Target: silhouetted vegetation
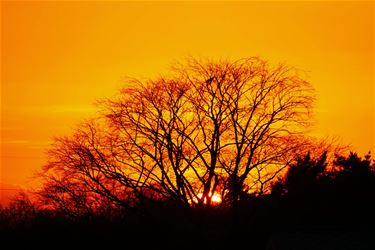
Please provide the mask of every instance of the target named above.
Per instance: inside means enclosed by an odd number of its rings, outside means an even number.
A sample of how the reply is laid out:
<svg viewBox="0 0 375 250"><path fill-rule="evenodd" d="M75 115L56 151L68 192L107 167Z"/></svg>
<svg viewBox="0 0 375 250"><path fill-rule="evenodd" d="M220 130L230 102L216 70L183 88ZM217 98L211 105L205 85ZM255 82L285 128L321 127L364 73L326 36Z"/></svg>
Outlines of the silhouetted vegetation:
<svg viewBox="0 0 375 250"><path fill-rule="evenodd" d="M272 68L263 60L256 58L247 58L235 62L223 61L222 62L189 60L184 64L174 66L173 75L143 82L131 79L118 98L99 101L102 110L101 114L93 120L84 122L71 137L58 138L49 152L49 161L44 168L43 177L45 181L43 190L39 193L44 199L46 204L75 215L93 212L109 205L117 208L128 209L137 208L150 199L155 199L177 203L182 206L207 208L218 205L213 200L214 195L221 196L223 206L232 206L248 194L258 195L268 190L273 179L282 172L288 162L293 158L295 153L304 149L311 143L302 133L309 124L312 105L314 98L312 86L300 77L297 70L281 65Z"/></svg>
<svg viewBox="0 0 375 250"><path fill-rule="evenodd" d="M124 247L190 249L229 249L247 245L252 249L276 249L274 233L315 228L335 231L356 229L360 232L370 232L375 222L375 163L368 154L363 159L354 153L345 154L324 141L318 143L304 134L314 99L312 87L298 75L297 71L285 66L270 67L266 62L254 57L233 62L219 62L190 60L174 69L175 75L145 82L131 80L131 87L124 88L118 98L100 101L102 111L99 116L80 125L72 136L58 138L49 152L49 160L40 175L44 186L35 193L33 199L22 193L9 207L0 209L0 238L14 242L20 239L41 243L52 241L67 243L75 241L96 247L99 243Z"/></svg>
<svg viewBox="0 0 375 250"><path fill-rule="evenodd" d="M164 248L173 248L177 246L182 249L201 248L220 249L247 244L253 249L265 249L270 236L275 232L302 232L313 229L315 234L327 231L332 234L355 232L354 236L360 239L363 232L366 236L373 231L375 206L373 202L375 195L375 164L369 154L362 158L353 153L346 155L336 155L332 163L327 161L327 152L315 158L309 154L299 157L289 165L284 176L272 184L272 192L257 196L250 194L238 204L235 210L231 207L218 206L203 210L196 207L186 207L172 201L148 200L143 206L133 210L116 208L112 207L91 213L73 215L63 210L49 210L35 202L31 202L25 194L13 201L9 207L1 209L0 237L4 240L29 240L33 242L63 241L67 243L73 241L96 245L91 239L95 238L97 243L113 244L121 242L123 246L137 246L152 247L158 244ZM370 242L365 242L365 249Z"/></svg>
<svg viewBox="0 0 375 250"><path fill-rule="evenodd" d="M285 214L290 217L288 222L298 222L305 223L311 221L311 223L328 223L346 225L346 224L369 225L375 221L371 211L375 211L374 199L375 197L375 166L371 159L370 155L366 155L363 159L359 157L355 153L351 153L347 156L336 156L331 167L326 160L326 152L319 159L311 159L309 154L299 160L294 164L290 166L286 175L283 179L274 184L271 195L272 199L277 199Z"/></svg>

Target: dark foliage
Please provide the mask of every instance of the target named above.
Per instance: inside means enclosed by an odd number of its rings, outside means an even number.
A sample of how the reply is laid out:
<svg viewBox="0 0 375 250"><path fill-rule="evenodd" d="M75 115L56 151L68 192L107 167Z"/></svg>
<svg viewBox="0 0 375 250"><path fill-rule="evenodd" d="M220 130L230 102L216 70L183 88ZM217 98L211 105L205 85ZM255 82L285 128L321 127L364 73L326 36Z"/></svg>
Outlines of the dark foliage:
<svg viewBox="0 0 375 250"><path fill-rule="evenodd" d="M375 197L375 166L371 159L370 155L366 155L363 159L353 152L346 156L336 156L331 169L327 169L326 153L318 159L311 159L309 154L299 160L295 164L290 167L284 179L279 181L274 184L270 199L279 212L283 213L283 223L314 224L370 226L374 221L374 214L370 211L375 211L374 199Z"/></svg>
<svg viewBox="0 0 375 250"><path fill-rule="evenodd" d="M116 246L121 243L121 248L126 249L133 247L165 249L231 249L246 245L252 249L282 249L271 247L283 240L293 244L299 244L299 240L306 242L347 236L347 245L339 249L359 249L370 249L374 246L367 236L373 231L375 206L373 202L375 195L375 165L368 154L363 159L352 152L347 156L336 156L333 166L328 165L325 153L315 159L309 154L298 159L291 165L283 178L273 184L272 193L259 196L250 196L240 202L237 207L227 207L195 208L178 205L172 202L148 200L138 210L105 210L92 214L87 214L75 217L69 216L61 211L42 210L38 208L24 196L14 201L10 207L0 209L0 240L16 244L24 242L38 246L49 246L51 242L69 246L77 242L90 246ZM298 237L291 242L289 236ZM339 243L331 242L331 247ZM349 247L350 242L357 245Z"/></svg>

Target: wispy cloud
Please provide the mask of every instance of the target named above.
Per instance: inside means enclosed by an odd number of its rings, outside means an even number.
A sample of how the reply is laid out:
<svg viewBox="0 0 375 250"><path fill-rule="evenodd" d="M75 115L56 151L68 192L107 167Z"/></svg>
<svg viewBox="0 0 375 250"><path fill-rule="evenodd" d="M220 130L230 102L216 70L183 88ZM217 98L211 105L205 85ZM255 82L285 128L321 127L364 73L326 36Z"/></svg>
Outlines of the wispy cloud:
<svg viewBox="0 0 375 250"><path fill-rule="evenodd" d="M69 114L76 113L92 113L96 111L97 109L92 105L79 104L75 105L50 105L42 108L43 111L50 113L71 113Z"/></svg>
<svg viewBox="0 0 375 250"><path fill-rule="evenodd" d="M25 144L29 143L29 141L23 140L6 140L4 141L0 141L1 144Z"/></svg>
<svg viewBox="0 0 375 250"><path fill-rule="evenodd" d="M26 106L8 107L4 110L13 114L16 113L26 113L30 115L38 114L39 115L43 115L76 114L88 114L93 113L98 110L97 109L94 105L88 104L59 104L55 105L48 105ZM3 130L8 129L10 128L1 128Z"/></svg>
<svg viewBox="0 0 375 250"><path fill-rule="evenodd" d="M0 141L0 144L5 145L18 145L24 147L26 147L32 149L37 149L44 148L52 143L52 141L32 141L16 139L14 140L4 140Z"/></svg>

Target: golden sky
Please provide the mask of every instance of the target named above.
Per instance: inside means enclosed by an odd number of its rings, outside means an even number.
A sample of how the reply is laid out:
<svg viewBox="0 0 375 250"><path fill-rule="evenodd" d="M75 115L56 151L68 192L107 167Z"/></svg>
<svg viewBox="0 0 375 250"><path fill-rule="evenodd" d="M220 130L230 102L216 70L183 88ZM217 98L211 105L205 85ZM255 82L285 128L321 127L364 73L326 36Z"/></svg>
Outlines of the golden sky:
<svg viewBox="0 0 375 250"><path fill-rule="evenodd" d="M108 2L1 2L1 162L0 183L5 186L35 187L33 175L45 161L45 152L54 136L67 135L82 118L91 116L96 109L91 105L97 98L113 96L122 85L124 76L139 77L151 77L168 71L170 64L187 56L236 59L251 56L259 56L273 63L283 62L305 71L306 77L316 89L318 99L313 134L320 136L339 136L343 144L352 144L353 150L362 154L374 148L374 2L282 2Z"/></svg>

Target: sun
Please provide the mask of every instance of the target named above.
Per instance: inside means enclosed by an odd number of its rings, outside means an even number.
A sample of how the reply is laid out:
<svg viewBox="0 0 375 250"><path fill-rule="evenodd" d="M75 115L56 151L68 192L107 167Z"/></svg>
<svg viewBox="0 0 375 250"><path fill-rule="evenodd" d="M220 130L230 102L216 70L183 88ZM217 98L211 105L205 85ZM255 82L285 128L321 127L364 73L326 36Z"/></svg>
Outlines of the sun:
<svg viewBox="0 0 375 250"><path fill-rule="evenodd" d="M216 193L214 193L214 194L211 198L212 203L221 203L222 201L221 195L220 195Z"/></svg>
<svg viewBox="0 0 375 250"><path fill-rule="evenodd" d="M222 202L222 198L220 194L216 193L212 194L213 193L209 193L209 195L211 198L211 203L214 204L220 204ZM204 193L199 193L197 196L198 199L202 198L203 194ZM192 200L196 203L199 201L195 198ZM206 204L207 202L205 199L204 203Z"/></svg>

